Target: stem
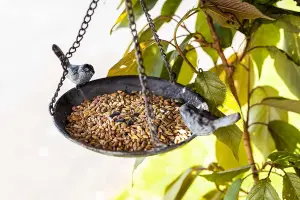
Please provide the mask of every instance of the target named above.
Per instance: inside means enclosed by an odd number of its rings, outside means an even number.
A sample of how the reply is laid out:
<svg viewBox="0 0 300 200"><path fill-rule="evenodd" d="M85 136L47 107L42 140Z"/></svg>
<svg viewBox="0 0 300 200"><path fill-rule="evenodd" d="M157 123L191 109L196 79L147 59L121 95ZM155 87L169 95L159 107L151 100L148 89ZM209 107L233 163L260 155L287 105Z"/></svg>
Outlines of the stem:
<svg viewBox="0 0 300 200"><path fill-rule="evenodd" d="M250 65L248 65L248 70L249 68L248 75L248 84L247 91L248 95L247 104L247 118L245 122L244 123L244 134L243 132L244 146L247 154L248 160L248 162L251 166L252 173L254 181L256 184L259 180L259 178L253 155L253 153L250 140L250 135L248 130L249 128L249 124L248 124L250 117L250 95L249 97L250 91L250 74L251 68L250 70Z"/></svg>
<svg viewBox="0 0 300 200"><path fill-rule="evenodd" d="M254 125L259 125L268 126L268 124L261 122L255 122L253 123L249 125L248 124L248 128L249 128Z"/></svg>
<svg viewBox="0 0 300 200"><path fill-rule="evenodd" d="M178 46L177 37L177 31L179 27L183 22L183 21L191 16L196 13L199 12L199 9L192 9L192 10L182 17L182 18L177 24L174 31L174 36L173 38L176 49L180 55L189 66L194 73L198 74L198 72L192 64L186 57L182 51L181 50L179 44ZM196 35L195 33L194 35Z"/></svg>
<svg viewBox="0 0 300 200"><path fill-rule="evenodd" d="M212 47L216 50L220 57L225 68L226 74L230 89L232 93L241 108L241 105L239 101L236 89L234 83L233 79L234 67L229 65L222 49L220 44L220 40L214 27L212 18L205 12L204 12L206 16L207 22L214 41L212 45Z"/></svg>

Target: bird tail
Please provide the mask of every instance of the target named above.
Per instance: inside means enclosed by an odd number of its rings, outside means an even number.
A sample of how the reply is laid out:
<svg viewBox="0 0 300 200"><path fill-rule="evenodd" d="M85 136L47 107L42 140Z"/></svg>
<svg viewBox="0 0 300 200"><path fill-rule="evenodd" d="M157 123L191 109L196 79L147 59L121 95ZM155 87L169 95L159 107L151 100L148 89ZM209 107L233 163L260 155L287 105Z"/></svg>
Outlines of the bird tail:
<svg viewBox="0 0 300 200"><path fill-rule="evenodd" d="M52 49L55 54L59 59L61 62L62 63L66 66L69 65L69 61L68 59L64 54L60 48L55 44L53 44L52 47Z"/></svg>
<svg viewBox="0 0 300 200"><path fill-rule="evenodd" d="M232 125L239 120L240 120L241 117L239 113L234 113L236 114L233 114L223 117L217 119L213 121L214 127L217 129L223 127L224 127Z"/></svg>

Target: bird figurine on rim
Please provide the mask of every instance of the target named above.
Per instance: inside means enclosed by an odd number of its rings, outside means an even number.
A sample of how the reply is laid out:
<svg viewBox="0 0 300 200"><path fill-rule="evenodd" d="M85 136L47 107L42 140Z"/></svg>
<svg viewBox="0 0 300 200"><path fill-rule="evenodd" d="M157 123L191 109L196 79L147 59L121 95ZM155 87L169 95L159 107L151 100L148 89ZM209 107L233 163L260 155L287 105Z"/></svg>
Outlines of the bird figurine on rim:
<svg viewBox="0 0 300 200"><path fill-rule="evenodd" d="M67 58L65 56L62 51L57 45L53 44L52 49L55 54L66 67L68 73L66 76L70 81L76 85L76 88L89 82L95 73L95 71L92 65L88 64L77 65L71 64Z"/></svg>

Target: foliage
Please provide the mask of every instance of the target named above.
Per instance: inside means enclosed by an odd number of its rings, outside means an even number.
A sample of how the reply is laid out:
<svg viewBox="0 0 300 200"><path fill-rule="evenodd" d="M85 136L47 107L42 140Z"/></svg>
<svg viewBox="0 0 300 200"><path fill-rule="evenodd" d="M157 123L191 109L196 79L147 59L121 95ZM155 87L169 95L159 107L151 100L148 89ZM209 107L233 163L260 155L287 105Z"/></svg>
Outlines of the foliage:
<svg viewBox="0 0 300 200"><path fill-rule="evenodd" d="M174 22L178 25L174 30L170 30L170 38L163 39L162 43L172 70L176 75L177 82L190 88L201 95L209 105L210 111L219 117L236 112L242 113L243 118L235 125L219 129L213 135L195 139L184 147L162 155L139 159L135 162L133 177L134 184L116 199L150 199L154 197L161 199L226 199L300 199L300 159L299 155L300 141L299 121L300 117L300 31L300 2L296 0L205 0L194 0L196 5L180 17L176 16L177 11L185 2L181 0L164 0L160 15L155 17L153 21L157 30L162 29L166 23ZM146 74L169 80L168 73L149 26L145 25L140 31L139 35ZM122 59L109 70L108 76L137 75L137 67L134 49L130 43ZM127 14L125 8L111 29L111 33L116 30L128 26ZM203 54L197 49L201 49L214 62L204 70L199 67ZM133 6L136 19L140 18L144 13L139 4L139 0L133 0ZM229 56L223 53L231 50L236 42L234 38L242 34L244 38ZM193 30L185 26L184 22L192 17L196 17L195 26ZM150 10L157 6L158 0L144 0ZM185 33L182 35L176 34L179 30ZM121 0L119 8L125 5Z"/></svg>

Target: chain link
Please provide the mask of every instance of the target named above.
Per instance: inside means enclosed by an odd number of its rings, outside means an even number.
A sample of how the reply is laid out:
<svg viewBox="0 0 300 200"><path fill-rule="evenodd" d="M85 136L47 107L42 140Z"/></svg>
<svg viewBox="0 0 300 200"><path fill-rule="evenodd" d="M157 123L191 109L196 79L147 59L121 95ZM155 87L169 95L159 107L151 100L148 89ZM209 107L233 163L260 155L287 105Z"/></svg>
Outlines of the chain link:
<svg viewBox="0 0 300 200"><path fill-rule="evenodd" d="M58 86L52 99L49 105L49 109L50 115L54 116L54 105L59 92L68 73L67 69L67 65L69 62L69 58L71 58L76 51L80 46L80 42L81 42L85 34L93 15L99 1L100 0L92 0L92 1L90 4L80 28L77 36L75 41L68 51L64 57L65 58L60 58L62 67L63 67L63 74L59 82Z"/></svg>
<svg viewBox="0 0 300 200"><path fill-rule="evenodd" d="M145 0L140 0L140 3L143 10L147 19L149 27L151 28L153 35L154 38L159 48L160 52L162 56L166 67L169 74L169 75L170 80L173 84L175 80L175 73L173 73L167 58L167 56L165 52L161 43L161 41L157 33L157 31L154 24L148 9L144 1Z"/></svg>
<svg viewBox="0 0 300 200"><path fill-rule="evenodd" d="M157 132L153 125L152 119L154 118L152 108L149 104L149 100L147 97L150 93L149 89L147 87L147 77L145 73L145 69L143 65L143 60L139 42L138 37L138 33L136 28L135 17L133 11L132 5L132 1L130 0L125 0L126 10L128 14L129 24L129 28L131 29L131 33L132 33L135 50L136 59L137 59L139 78L142 88L142 92L145 104L145 110L147 118L149 129L151 133L151 140L153 145L156 145Z"/></svg>

